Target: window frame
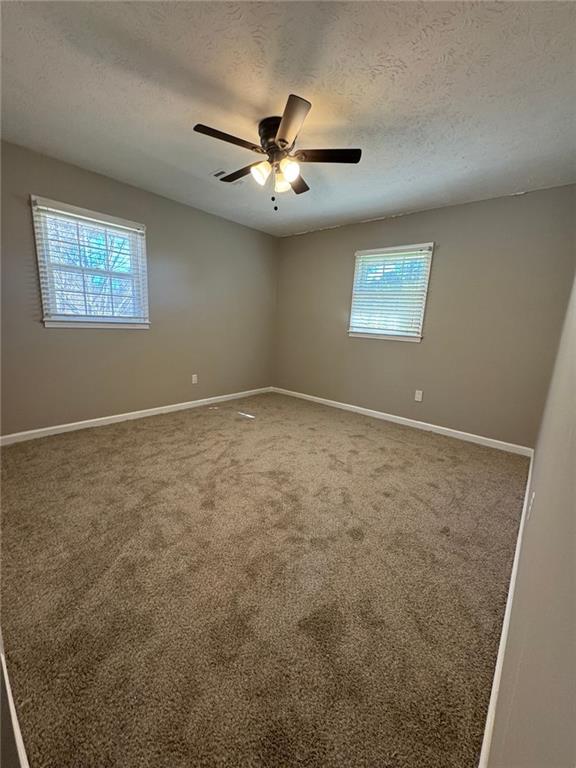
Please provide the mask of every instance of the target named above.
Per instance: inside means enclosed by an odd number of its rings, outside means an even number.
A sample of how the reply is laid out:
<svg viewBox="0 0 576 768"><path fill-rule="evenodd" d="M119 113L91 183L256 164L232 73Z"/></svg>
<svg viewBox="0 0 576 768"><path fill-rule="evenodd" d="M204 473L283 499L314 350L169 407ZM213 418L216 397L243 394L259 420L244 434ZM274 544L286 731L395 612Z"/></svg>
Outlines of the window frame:
<svg viewBox="0 0 576 768"><path fill-rule="evenodd" d="M135 330L147 330L150 326L148 280L148 260L146 242L146 228L144 224L64 203L36 195L30 195L39 282L43 313L42 321L45 328L69 328ZM53 299L49 292L53 290L44 283L48 268L48 253L38 236L41 211L50 211L56 214L63 214L97 224L123 229L142 237L140 258L143 262L138 269L132 272L118 273L118 277L130 277L138 282L138 289L142 299L143 320L136 320L134 316L103 316L73 315L49 315L48 306ZM70 265L70 270L82 274L98 274L98 269ZM109 270L101 270L103 274L110 276ZM62 268L66 271L67 265L63 264Z"/></svg>
<svg viewBox="0 0 576 768"><path fill-rule="evenodd" d="M420 243L411 245L391 246L365 250L355 251L354 268L347 333L350 338L359 338L420 343L424 337L423 331L430 287L430 278L432 262L436 243L432 242ZM355 294L354 290L359 259L364 256L393 254L412 253L419 250L425 250L429 252L428 267L426 273L426 288L422 311L420 326L417 335L394 334L386 331L370 333L352 330L351 326Z"/></svg>

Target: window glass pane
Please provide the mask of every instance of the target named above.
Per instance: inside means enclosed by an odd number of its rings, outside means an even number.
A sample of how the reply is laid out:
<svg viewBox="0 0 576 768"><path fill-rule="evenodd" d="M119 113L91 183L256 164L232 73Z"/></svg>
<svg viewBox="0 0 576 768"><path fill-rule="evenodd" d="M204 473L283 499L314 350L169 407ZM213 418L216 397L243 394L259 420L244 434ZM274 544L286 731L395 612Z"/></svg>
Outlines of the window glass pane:
<svg viewBox="0 0 576 768"><path fill-rule="evenodd" d="M107 269L106 231L103 229L83 224L79 224L79 234L83 264L86 267L94 269Z"/></svg>
<svg viewBox="0 0 576 768"><path fill-rule="evenodd" d="M55 299L57 314L62 314L81 315L85 314L85 304L83 294L60 291L55 291Z"/></svg>
<svg viewBox="0 0 576 768"><path fill-rule="evenodd" d="M94 294L110 293L110 281L107 276L87 273L85 273L84 278L87 293Z"/></svg>
<svg viewBox="0 0 576 768"><path fill-rule="evenodd" d="M49 215L46 221L46 242L49 259L53 263L74 266L80 266L80 250L78 245L77 230L76 224L66 220L58 219Z"/></svg>
<svg viewBox="0 0 576 768"><path fill-rule="evenodd" d="M86 299L87 315L112 316L112 304L110 295L100 295L86 294Z"/></svg>
<svg viewBox="0 0 576 768"><path fill-rule="evenodd" d="M368 283L374 284L379 282L383 276L385 268L383 264L378 265L371 265L367 267L366 274L366 279Z"/></svg>
<svg viewBox="0 0 576 768"><path fill-rule="evenodd" d="M46 217L46 225L48 237L52 241L76 242L77 238L77 226L75 222L55 217L50 215Z"/></svg>
<svg viewBox="0 0 576 768"><path fill-rule="evenodd" d="M61 270L54 270L53 273L55 289L63 291L72 291L81 292L84 290L82 273L78 272L72 272Z"/></svg>
<svg viewBox="0 0 576 768"><path fill-rule="evenodd" d="M52 263L71 266L80 266L80 250L77 245L67 244L50 243L49 256Z"/></svg>
<svg viewBox="0 0 576 768"><path fill-rule="evenodd" d="M124 236L113 233L109 233L108 237L109 259L109 267L110 271L115 272L126 273L131 271L131 267L130 240L128 236Z"/></svg>
<svg viewBox="0 0 576 768"><path fill-rule="evenodd" d="M115 295L113 299L114 303L114 312L115 316L136 316L137 314L136 308L133 300L129 297L117 297Z"/></svg>
<svg viewBox="0 0 576 768"><path fill-rule="evenodd" d="M112 293L116 296L133 296L133 281L129 278L115 278L117 277L111 279Z"/></svg>

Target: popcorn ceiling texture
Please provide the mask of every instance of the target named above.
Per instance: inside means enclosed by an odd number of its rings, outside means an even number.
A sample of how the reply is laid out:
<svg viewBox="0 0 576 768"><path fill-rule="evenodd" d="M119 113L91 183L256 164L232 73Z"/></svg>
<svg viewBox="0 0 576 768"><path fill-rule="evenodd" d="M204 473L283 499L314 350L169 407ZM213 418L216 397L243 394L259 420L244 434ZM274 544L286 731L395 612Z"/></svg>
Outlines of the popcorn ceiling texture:
<svg viewBox="0 0 576 768"><path fill-rule="evenodd" d="M576 3L566 2L279 2L268 3L136 2L19 3L3 3L3 134L6 139L233 220L278 235L575 182L574 62L576 54ZM307 166L305 176L313 190L302 197L281 195L279 213L274 213L268 194L249 179L227 186L212 178L215 171L242 168L255 157L250 152L192 133L192 126L200 121L254 141L260 118L281 112L290 91L311 99L313 106L299 141L299 147L361 146L365 152L360 166Z"/></svg>
<svg viewBox="0 0 576 768"><path fill-rule="evenodd" d="M32 768L294 768L476 768L482 737L528 465L526 458L273 394L22 443L3 450L3 630L14 695Z"/></svg>

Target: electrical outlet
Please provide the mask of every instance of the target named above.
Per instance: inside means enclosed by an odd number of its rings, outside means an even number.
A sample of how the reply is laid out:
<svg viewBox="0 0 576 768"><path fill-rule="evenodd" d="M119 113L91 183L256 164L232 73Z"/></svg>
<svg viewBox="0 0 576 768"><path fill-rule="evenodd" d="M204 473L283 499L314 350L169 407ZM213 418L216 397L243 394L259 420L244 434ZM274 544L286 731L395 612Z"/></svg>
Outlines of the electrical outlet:
<svg viewBox="0 0 576 768"><path fill-rule="evenodd" d="M198 375L196 374L192 374L192 384L198 384Z"/></svg>
<svg viewBox="0 0 576 768"><path fill-rule="evenodd" d="M423 391L421 390L415 390L415 394L414 398L416 402L422 402L423 398Z"/></svg>

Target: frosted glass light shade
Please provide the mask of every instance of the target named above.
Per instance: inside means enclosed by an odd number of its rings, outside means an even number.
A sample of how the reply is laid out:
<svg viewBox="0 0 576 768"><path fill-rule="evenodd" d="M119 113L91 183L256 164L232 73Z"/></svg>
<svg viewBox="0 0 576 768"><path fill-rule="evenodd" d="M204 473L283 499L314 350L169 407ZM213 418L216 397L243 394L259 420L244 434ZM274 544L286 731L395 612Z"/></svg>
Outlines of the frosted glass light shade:
<svg viewBox="0 0 576 768"><path fill-rule="evenodd" d="M295 181L298 177L300 173L300 167L298 162L288 157L284 157L280 162L280 168L283 174L285 179L289 182Z"/></svg>
<svg viewBox="0 0 576 768"><path fill-rule="evenodd" d="M252 166L250 170L251 174L258 184L262 186L265 184L270 174L272 169L270 164L268 161L264 161L254 166Z"/></svg>
<svg viewBox="0 0 576 768"><path fill-rule="evenodd" d="M280 193L288 191L291 189L291 185L284 177L281 171L276 171L275 176L275 184L274 188L275 192Z"/></svg>

